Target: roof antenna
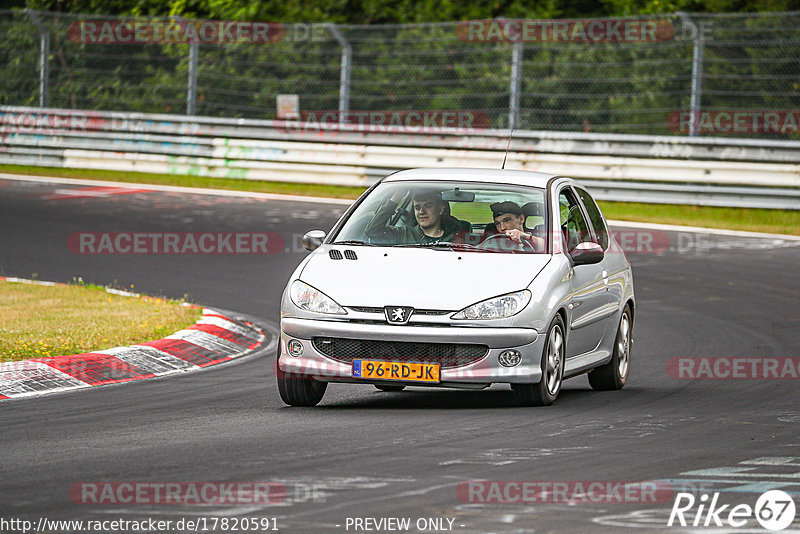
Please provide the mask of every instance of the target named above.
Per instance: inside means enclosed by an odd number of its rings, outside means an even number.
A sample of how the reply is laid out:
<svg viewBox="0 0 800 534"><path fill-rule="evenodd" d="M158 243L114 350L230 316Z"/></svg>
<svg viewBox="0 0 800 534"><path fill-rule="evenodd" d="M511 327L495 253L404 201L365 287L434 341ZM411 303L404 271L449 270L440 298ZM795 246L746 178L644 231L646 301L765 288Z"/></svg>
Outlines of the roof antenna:
<svg viewBox="0 0 800 534"><path fill-rule="evenodd" d="M500 170L504 169L504 167L506 163L508 153L513 134L514 128L513 126L512 126L508 141L507 147L504 156L503 162Z"/></svg>

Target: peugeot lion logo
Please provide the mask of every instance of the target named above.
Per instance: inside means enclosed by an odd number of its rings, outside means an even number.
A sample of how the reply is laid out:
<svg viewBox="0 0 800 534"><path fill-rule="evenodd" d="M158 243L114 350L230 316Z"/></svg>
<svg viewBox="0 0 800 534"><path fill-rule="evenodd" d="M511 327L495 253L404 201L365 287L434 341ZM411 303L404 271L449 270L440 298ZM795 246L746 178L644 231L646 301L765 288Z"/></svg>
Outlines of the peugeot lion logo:
<svg viewBox="0 0 800 534"><path fill-rule="evenodd" d="M395 306L386 306L385 309L386 318L389 323L396 324L406 324L413 312L413 308L409 307Z"/></svg>

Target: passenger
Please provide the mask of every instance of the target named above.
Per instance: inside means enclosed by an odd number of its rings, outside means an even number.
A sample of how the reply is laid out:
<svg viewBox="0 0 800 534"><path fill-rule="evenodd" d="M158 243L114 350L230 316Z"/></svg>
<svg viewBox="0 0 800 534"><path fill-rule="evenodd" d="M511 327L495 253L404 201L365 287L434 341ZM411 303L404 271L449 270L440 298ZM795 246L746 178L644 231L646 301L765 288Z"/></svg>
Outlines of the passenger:
<svg viewBox="0 0 800 534"><path fill-rule="evenodd" d="M445 211L445 203L442 199L440 191L426 190L417 190L413 196L413 206L415 218L417 224L411 227L403 226L388 226L389 222L406 191L397 191L383 206L378 209L373 218L366 226L364 232L366 236L376 241L394 244L411 244L415 243L432 244L443 242L451 242L458 228L451 218L442 218Z"/></svg>
<svg viewBox="0 0 800 534"><path fill-rule="evenodd" d="M523 210L517 203L511 201L497 202L489 206L492 211L494 222L498 232L505 235L510 239L521 244L524 241L530 244L536 252L543 251L545 246L545 240L525 231L524 225L526 216Z"/></svg>

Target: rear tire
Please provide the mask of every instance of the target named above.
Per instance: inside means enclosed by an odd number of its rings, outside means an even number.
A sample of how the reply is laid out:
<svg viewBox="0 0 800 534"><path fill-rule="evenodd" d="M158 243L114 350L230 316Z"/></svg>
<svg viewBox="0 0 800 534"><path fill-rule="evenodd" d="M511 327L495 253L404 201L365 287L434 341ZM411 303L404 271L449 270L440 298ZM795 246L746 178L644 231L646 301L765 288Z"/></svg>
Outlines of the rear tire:
<svg viewBox="0 0 800 534"><path fill-rule="evenodd" d="M276 361L276 369L277 383L280 396L283 402L290 406L297 406L308 407L317 405L323 397L327 387L327 382L318 381L309 376L302 376L284 372L280 368L279 361ZM277 359L280 359L280 348L279 346Z"/></svg>
<svg viewBox="0 0 800 534"><path fill-rule="evenodd" d="M564 335L564 322L558 313L549 326L541 361L542 378L537 384L511 384L518 406L547 406L553 403L557 397L562 385L566 348L566 339Z"/></svg>
<svg viewBox="0 0 800 534"><path fill-rule="evenodd" d="M632 328L633 324L631 316L630 308L627 304L623 310L618 328L611 360L606 364L591 371L588 375L589 383L593 389L605 391L620 390L626 383L630 368L632 341Z"/></svg>
<svg viewBox="0 0 800 534"><path fill-rule="evenodd" d="M405 389L406 386L402 385L380 385L376 384L375 387L379 390L386 392L399 392Z"/></svg>

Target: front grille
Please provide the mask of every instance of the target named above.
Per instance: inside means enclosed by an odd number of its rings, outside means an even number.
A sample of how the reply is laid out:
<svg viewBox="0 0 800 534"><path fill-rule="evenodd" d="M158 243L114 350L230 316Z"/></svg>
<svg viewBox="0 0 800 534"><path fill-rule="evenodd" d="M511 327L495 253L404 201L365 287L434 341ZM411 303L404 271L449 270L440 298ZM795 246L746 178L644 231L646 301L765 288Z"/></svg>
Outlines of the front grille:
<svg viewBox="0 0 800 534"><path fill-rule="evenodd" d="M452 326L447 323L436 323L418 322L410 321L403 326L418 326L428 328L451 328ZM379 325L384 326L392 323L388 323L385 319L380 320L376 319L349 319L348 323L362 324Z"/></svg>
<svg viewBox="0 0 800 534"><path fill-rule="evenodd" d="M358 312L365 313L378 313L383 314L384 312L384 308L374 307L360 307L352 306L351 309Z"/></svg>
<svg viewBox="0 0 800 534"><path fill-rule="evenodd" d="M453 311L445 310L421 309L416 311L415 309L414 314L419 315L434 316L441 315L445 315L454 313Z"/></svg>
<svg viewBox="0 0 800 534"><path fill-rule="evenodd" d="M437 363L444 369L460 367L474 363L482 359L487 353L489 348L485 345L471 344L404 342L322 337L316 337L311 340L316 350L330 358L343 363L350 363L355 359L371 359L401 362Z"/></svg>
<svg viewBox="0 0 800 534"><path fill-rule="evenodd" d="M422 309L415 309L412 315L419 315L432 316L445 315L450 314L455 312L448 310ZM378 307L365 307L351 306L349 308L355 311L365 313L375 313L384 314L384 308Z"/></svg>

